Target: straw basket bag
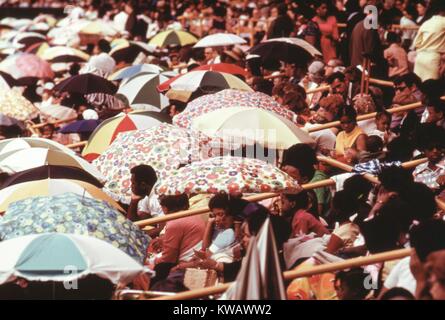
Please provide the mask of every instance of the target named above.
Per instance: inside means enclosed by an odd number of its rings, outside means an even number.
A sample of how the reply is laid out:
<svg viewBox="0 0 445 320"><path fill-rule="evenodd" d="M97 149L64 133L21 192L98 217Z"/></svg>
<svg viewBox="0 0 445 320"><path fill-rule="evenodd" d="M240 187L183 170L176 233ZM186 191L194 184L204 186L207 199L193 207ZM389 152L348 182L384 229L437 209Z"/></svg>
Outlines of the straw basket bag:
<svg viewBox="0 0 445 320"><path fill-rule="evenodd" d="M184 277L184 285L191 290L203 288L213 286L217 283L218 279L217 271L209 269L187 268Z"/></svg>

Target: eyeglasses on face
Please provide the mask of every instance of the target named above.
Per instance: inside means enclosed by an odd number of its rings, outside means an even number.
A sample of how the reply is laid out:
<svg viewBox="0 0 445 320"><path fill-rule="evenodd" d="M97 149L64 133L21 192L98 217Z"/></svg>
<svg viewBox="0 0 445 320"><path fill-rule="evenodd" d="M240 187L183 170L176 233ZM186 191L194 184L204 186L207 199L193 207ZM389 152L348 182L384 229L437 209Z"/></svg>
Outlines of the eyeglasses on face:
<svg viewBox="0 0 445 320"><path fill-rule="evenodd" d="M394 87L395 91L402 91L406 89L408 87L404 86L396 86Z"/></svg>

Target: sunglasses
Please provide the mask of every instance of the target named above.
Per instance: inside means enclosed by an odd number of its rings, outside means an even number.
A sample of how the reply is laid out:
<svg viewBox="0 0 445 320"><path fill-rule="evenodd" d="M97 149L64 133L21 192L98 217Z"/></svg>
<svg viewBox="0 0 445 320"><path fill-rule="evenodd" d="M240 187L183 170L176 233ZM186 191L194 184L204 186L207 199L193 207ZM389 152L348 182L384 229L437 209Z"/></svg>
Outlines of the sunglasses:
<svg viewBox="0 0 445 320"><path fill-rule="evenodd" d="M396 86L395 89L395 91L402 91L406 89L408 87L404 86Z"/></svg>

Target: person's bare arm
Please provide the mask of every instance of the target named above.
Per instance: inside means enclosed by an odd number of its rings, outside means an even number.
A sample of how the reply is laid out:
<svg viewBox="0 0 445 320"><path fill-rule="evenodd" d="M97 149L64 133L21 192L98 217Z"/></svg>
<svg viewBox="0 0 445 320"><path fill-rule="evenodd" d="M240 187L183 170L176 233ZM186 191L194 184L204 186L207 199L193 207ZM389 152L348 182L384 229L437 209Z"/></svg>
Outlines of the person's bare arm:
<svg viewBox="0 0 445 320"><path fill-rule="evenodd" d="M215 219L213 218L209 218L208 220L204 234L203 240L202 249L204 252L210 247L212 234L215 221Z"/></svg>
<svg viewBox="0 0 445 320"><path fill-rule="evenodd" d="M361 134L361 135L357 137L356 144L356 149L359 151L366 151L366 134Z"/></svg>
<svg viewBox="0 0 445 320"><path fill-rule="evenodd" d="M138 205L140 200L141 202L142 197L134 195L132 195L130 204L127 211L127 218L132 221L136 221L139 219L138 214Z"/></svg>

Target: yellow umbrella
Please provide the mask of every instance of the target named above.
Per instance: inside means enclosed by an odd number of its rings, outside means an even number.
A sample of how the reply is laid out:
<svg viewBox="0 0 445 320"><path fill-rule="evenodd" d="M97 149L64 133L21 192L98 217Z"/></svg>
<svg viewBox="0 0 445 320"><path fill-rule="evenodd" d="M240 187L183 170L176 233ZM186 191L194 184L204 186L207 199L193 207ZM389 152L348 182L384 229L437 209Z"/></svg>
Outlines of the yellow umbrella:
<svg viewBox="0 0 445 320"><path fill-rule="evenodd" d="M48 48L40 55L42 59L53 62L87 62L90 57L88 54L80 50L68 47L60 46Z"/></svg>
<svg viewBox="0 0 445 320"><path fill-rule="evenodd" d="M149 41L149 45L153 45L159 47L165 47L170 45L174 45L183 46L194 44L198 42L198 40L195 36L190 33L184 31L176 30L167 30L169 31L164 31L157 34Z"/></svg>
<svg viewBox="0 0 445 320"><path fill-rule="evenodd" d="M106 201L115 208L121 211L124 211L121 206L101 190L95 186L84 181L67 179L49 179L42 179L44 180L30 181L16 184L0 190L0 212L5 212L11 203L31 197L38 196L52 196L70 192L75 193L90 198L102 200Z"/></svg>
<svg viewBox="0 0 445 320"><path fill-rule="evenodd" d="M231 107L213 111L198 117L192 121L192 128L201 131L207 135L221 138L225 141L229 141L249 145L258 143L271 149L284 150L297 143L315 144L315 141L311 138L307 132L299 128L296 124L285 118L273 112L258 108L240 107Z"/></svg>

